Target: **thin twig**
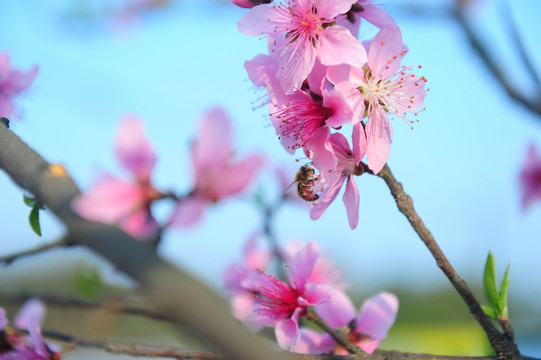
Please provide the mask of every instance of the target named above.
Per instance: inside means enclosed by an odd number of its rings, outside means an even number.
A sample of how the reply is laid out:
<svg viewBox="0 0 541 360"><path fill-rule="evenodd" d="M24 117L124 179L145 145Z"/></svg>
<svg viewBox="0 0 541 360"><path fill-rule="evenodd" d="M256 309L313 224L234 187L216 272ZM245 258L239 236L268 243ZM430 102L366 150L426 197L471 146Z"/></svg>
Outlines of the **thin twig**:
<svg viewBox="0 0 541 360"><path fill-rule="evenodd" d="M539 90L541 87L541 79L530 58L525 47L522 37L519 33L515 22L512 17L510 8L506 2L502 2L502 9L501 13L507 23L507 27L513 42L517 50L517 54L536 86L539 94Z"/></svg>
<svg viewBox="0 0 541 360"><path fill-rule="evenodd" d="M1 257L0 258L0 263L4 263L8 265L14 261L19 258L28 256L44 252L50 249L58 247L63 247L68 245L67 239L63 237L53 242L46 244L44 244L38 247L23 251L13 254Z"/></svg>
<svg viewBox="0 0 541 360"><path fill-rule="evenodd" d="M330 335L335 341L346 349L350 354L361 355L365 353L360 347L349 341L346 334L339 330L336 330L331 327L313 311L310 310L308 313L307 318L318 326L324 331Z"/></svg>
<svg viewBox="0 0 541 360"><path fill-rule="evenodd" d="M472 48L474 49L489 71L496 79L510 97L538 116L541 116L541 101L538 91L536 100L529 100L525 94L519 91L508 79L505 71L503 71L485 46L483 41L478 37L466 17L465 11L464 7L457 3L453 14L455 19L465 34Z"/></svg>
<svg viewBox="0 0 541 360"><path fill-rule="evenodd" d="M404 192L402 184L396 180L389 167L386 165L377 175L385 181L393 196L400 212L404 214L413 228L427 247L435 259L438 266L447 277L465 302L469 310L485 331L492 346L499 358L504 359L516 359L520 358L520 353L513 339L507 335L499 332L490 319L484 312L467 284L458 274L452 266L435 240L433 236L415 210L410 196Z"/></svg>
<svg viewBox="0 0 541 360"><path fill-rule="evenodd" d="M2 303L6 301L21 303L31 298L37 297L49 306L59 306L63 308L70 307L86 309L90 309L105 308L112 313L120 313L128 315L135 315L151 319L179 324L167 314L155 310L150 308L145 304L135 304L131 301L119 299L108 299L104 301L94 301L62 296L42 294L38 296L32 295L16 295L0 293L0 298Z"/></svg>
<svg viewBox="0 0 541 360"><path fill-rule="evenodd" d="M89 348L93 348L116 354L124 354L132 356L157 357L163 357L186 360L188 359L221 360L223 356L215 352L203 351L195 351L163 346L158 347L138 344L129 344L114 342L98 341L85 339L73 336L56 331L50 330L42 330L43 336L51 339L68 343L72 346L76 346Z"/></svg>

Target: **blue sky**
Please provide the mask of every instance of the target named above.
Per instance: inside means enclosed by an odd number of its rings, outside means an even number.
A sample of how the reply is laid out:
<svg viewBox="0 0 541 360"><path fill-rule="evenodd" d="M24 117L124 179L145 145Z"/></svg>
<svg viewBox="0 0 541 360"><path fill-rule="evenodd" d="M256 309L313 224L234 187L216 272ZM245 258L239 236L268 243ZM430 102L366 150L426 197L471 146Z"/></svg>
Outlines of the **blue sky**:
<svg viewBox="0 0 541 360"><path fill-rule="evenodd" d="M83 189L103 170L121 175L113 157L112 141L119 118L129 111L145 119L149 137L160 157L154 179L160 185L186 191L190 185L191 173L188 150L197 119L211 106L223 106L234 120L239 155L256 150L293 169L298 165L281 147L263 111L252 111L252 102L260 95L252 87L241 64L266 49L264 40L244 36L236 31L236 22L245 12L218 1L181 1L172 4L168 10L145 17L129 31L117 32L98 26L88 29L70 26L65 17L73 8L69 1L37 3L3 0L0 4L3 25L0 29L0 51L9 51L13 65L24 70L38 63L41 70L32 88L17 102L24 114L11 128L50 161L63 163ZM541 298L541 267L538 260L541 249L541 203L527 212L521 211L518 176L528 143L535 143L541 149L541 121L507 98L482 66L453 22L440 17L421 18L401 11L399 5L407 2L388 1L386 8L400 25L409 51L402 64L420 65L431 89L414 130L400 120L393 120L394 138L388 164L414 200L415 207L460 274L472 282L480 280L487 252L492 249L501 273L511 262L511 292L520 298ZM349 281L368 291L379 291L389 286L406 283L421 290L448 286L429 254L397 209L384 183L376 177L364 176L357 179L361 198L360 220L357 230L350 231L340 197L317 222L310 221L307 209L297 206L281 209L274 223L281 242L293 239L316 241L347 271ZM216 287L220 284L221 270L238 257L241 243L261 226L261 217L248 196L220 204L208 211L199 227L186 231L173 231L166 235L161 251L165 257L197 273ZM21 192L4 176L0 176L2 190L0 216L3 255L53 240L63 231L55 219L43 214L43 239L38 239L27 225L28 208L23 205ZM507 65L508 75L523 88L531 87L510 51L508 37L502 24L497 2L481 1L472 12L478 30L492 34L484 39ZM513 2L511 9L536 67L541 72L541 48L537 36L541 1ZM419 2L437 7L447 5L448 1ZM280 193L265 180L269 195ZM367 27L361 34L373 34Z"/></svg>

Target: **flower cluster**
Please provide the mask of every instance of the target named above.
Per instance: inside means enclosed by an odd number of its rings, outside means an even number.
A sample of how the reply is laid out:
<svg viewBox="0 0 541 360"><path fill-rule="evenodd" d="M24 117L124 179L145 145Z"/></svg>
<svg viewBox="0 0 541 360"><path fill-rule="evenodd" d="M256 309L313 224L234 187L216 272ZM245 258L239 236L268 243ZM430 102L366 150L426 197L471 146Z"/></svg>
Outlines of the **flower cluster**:
<svg viewBox="0 0 541 360"><path fill-rule="evenodd" d="M302 246L290 246L280 252L286 264L285 281L264 271L271 259L271 251L257 247L257 238L252 236L246 244L242 262L230 265L224 274L224 285L232 294L231 303L234 316L243 321L254 331L267 326L274 327L277 341L281 347L295 352L316 354L327 353L344 353L344 349L328 335L301 326L298 319L308 317L312 311L334 328L348 328L348 339L368 353L372 353L385 337L395 320L398 307L398 299L391 293L382 293L366 301L361 310L360 315L356 316L352 302L343 290L344 284L340 281L341 273L313 242Z"/></svg>
<svg viewBox="0 0 541 360"><path fill-rule="evenodd" d="M152 214L151 206L155 201L168 198L176 201L175 209L165 226L185 227L194 224L201 219L205 206L241 192L247 187L258 171L263 161L261 156L251 155L237 162L233 157L233 143L231 137L231 121L223 110L217 108L211 110L202 117L198 133L193 143L192 156L195 177L192 189L186 196L178 196L171 192L160 191L151 184L151 175L157 160L156 155L150 143L145 137L143 125L140 119L132 115L126 116L120 124L115 141L115 154L121 166L131 174L131 179L126 181L105 173L83 194L74 200L72 207L77 214L88 220L118 225L132 235L142 240L149 240L161 227Z"/></svg>
<svg viewBox="0 0 541 360"><path fill-rule="evenodd" d="M387 162L393 135L390 117L398 117L412 124L411 116L421 110L426 91L424 87L426 79L412 73L413 67L401 66L401 57L408 52L403 43L400 29L388 14L367 0L283 0L255 6L248 4L251 8L238 22L238 31L251 36L267 35L270 55L261 54L244 64L249 76L255 86L265 88L268 93L270 119L283 146L290 153L301 148L319 172L318 182L311 183L313 198L319 198L311 214L312 219L317 219L335 197L342 184L347 181L347 187L344 199L351 228L356 228L358 220L358 192L352 176L364 173L361 162L365 156L368 169L377 174ZM371 41L362 42L356 39L362 18L381 29ZM353 127L351 146L344 136L335 136L335 132L345 125Z"/></svg>
<svg viewBox="0 0 541 360"><path fill-rule="evenodd" d="M9 327L4 309L0 308L0 336L4 337L0 340L2 344L0 350L0 360L56 360L60 359L61 353L54 346L46 344L42 339L41 328L41 324L45 316L45 307L43 303L36 299L31 299L24 304L14 319L14 328ZM21 332L25 330L28 334Z"/></svg>

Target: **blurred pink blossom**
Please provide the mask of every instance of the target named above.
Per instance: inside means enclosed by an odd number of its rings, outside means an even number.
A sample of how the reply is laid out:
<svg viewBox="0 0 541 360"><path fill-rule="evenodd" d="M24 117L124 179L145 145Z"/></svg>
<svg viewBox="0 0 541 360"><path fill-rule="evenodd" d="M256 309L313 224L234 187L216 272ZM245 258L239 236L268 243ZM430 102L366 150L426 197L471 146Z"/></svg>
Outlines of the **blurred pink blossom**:
<svg viewBox="0 0 541 360"><path fill-rule="evenodd" d="M61 354L56 347L47 345L43 340L41 332L41 324L45 315L45 306L40 300L34 299L29 299L21 308L15 318L14 325L18 330L24 330L28 331L28 335L24 335L17 333L6 336L12 350L0 353L0 360L55 360L60 359ZM4 330L8 323L4 310L0 308L0 331Z"/></svg>
<svg viewBox="0 0 541 360"><path fill-rule="evenodd" d="M398 309L398 299L393 293L383 292L365 301L361 308L359 316L355 315L355 309L349 297L343 292L336 292L329 301L322 304L316 308L316 312L327 324L336 329L345 327L349 328L348 338L351 342L357 345L368 354L372 354L386 337L389 330L395 321ZM325 333L321 333L302 327L300 341L291 350L299 353L314 354L331 353L339 355L348 355L347 350L337 344L331 336Z"/></svg>
<svg viewBox="0 0 541 360"><path fill-rule="evenodd" d="M22 72L11 68L9 57L8 53L2 53L0 56L0 117L10 118L13 114L15 110L13 99L29 87L34 80L38 72L38 67L36 66L26 72Z"/></svg>
<svg viewBox="0 0 541 360"><path fill-rule="evenodd" d="M400 59L406 52L403 45L400 29L396 26L389 26L379 31L368 47L368 61L367 66L357 68L347 65L330 66L327 77L348 100L353 112L354 121L359 122L367 116L366 129L367 148L366 150L368 166L374 173L378 173L386 163L390 150L392 138L392 129L388 116L393 115L412 123L406 116L410 113L416 115L422 106L426 91L424 87L426 79L410 73L411 67L400 66Z"/></svg>
<svg viewBox="0 0 541 360"><path fill-rule="evenodd" d="M265 161L264 156L253 154L235 161L234 145L232 140L231 121L225 111L219 108L215 108L208 111L201 120L192 147L192 162L195 178L193 190L186 198L180 201L171 220L171 225L188 226L195 224L202 217L204 209L208 204L217 202L226 197L238 194L247 188Z"/></svg>
<svg viewBox="0 0 541 360"><path fill-rule="evenodd" d="M541 156L535 146L533 144L528 147L526 157L521 171L519 177L522 193L522 205L523 209L529 208L533 202L541 200Z"/></svg>
<svg viewBox="0 0 541 360"><path fill-rule="evenodd" d="M286 0L281 3L274 3L257 6L249 10L239 21L237 25L240 32L250 36L257 36L267 34L273 37L271 44L276 44L272 51L277 53L279 66L276 75L285 94L292 94L296 89L300 89L303 82L312 70L317 57L322 64L327 66L345 63L354 66L362 66L366 61L366 52L361 43L353 37L349 30L339 25L330 26L339 18L349 11L355 0Z"/></svg>
<svg viewBox="0 0 541 360"><path fill-rule="evenodd" d="M72 207L77 214L88 220L113 224L117 224L130 234L143 240L148 238L158 229L158 225L150 212L150 206L153 201L160 198L164 195L153 187L150 179L152 171L156 162L156 156L150 144L145 137L143 123L132 114L124 117L118 129L115 141L115 154L121 166L133 175L132 180L126 181L104 173L86 192L74 200Z"/></svg>
<svg viewBox="0 0 541 360"><path fill-rule="evenodd" d="M273 254L271 250L267 248L262 249L258 247L258 235L253 235L248 240L244 246L242 260L227 267L224 273L223 282L225 289L231 293L231 297L230 301L233 313L236 318L240 320L245 320L247 316L251 313L256 302L254 292L242 286L243 281L248 278L249 274L259 271L263 271L271 261Z"/></svg>

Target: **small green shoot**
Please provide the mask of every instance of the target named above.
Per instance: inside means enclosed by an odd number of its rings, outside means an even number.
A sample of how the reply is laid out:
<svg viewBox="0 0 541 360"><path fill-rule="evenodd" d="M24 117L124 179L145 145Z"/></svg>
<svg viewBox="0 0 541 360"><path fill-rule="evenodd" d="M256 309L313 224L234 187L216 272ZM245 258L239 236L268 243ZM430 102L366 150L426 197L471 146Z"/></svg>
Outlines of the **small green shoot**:
<svg viewBox="0 0 541 360"><path fill-rule="evenodd" d="M508 266L501 284L500 289L498 289L495 260L491 252L490 251L486 261L484 273L484 291L489 304L488 306L482 306L485 313L490 317L496 320L499 320L508 318L507 296L509 284L509 280L508 276L510 267Z"/></svg>

